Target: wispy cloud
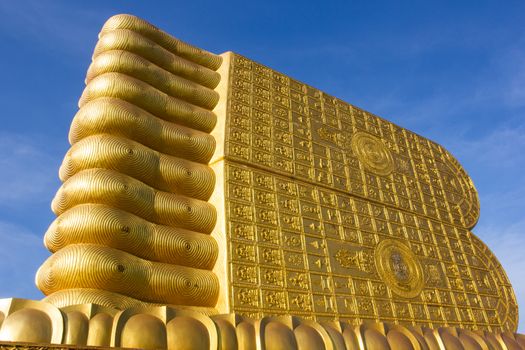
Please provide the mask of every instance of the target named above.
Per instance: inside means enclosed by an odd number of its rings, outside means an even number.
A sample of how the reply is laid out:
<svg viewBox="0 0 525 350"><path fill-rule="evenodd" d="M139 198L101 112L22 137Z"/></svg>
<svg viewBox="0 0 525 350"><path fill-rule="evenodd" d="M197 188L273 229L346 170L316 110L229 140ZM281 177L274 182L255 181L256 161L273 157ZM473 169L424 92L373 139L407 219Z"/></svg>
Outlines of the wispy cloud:
<svg viewBox="0 0 525 350"><path fill-rule="evenodd" d="M503 126L494 129L486 135L477 137L473 136L469 139L457 139L453 141L449 139L450 144L455 150L458 156L473 160L481 166L489 168L495 168L499 170L510 168L522 168L525 164L525 133L525 120L523 123L511 126Z"/></svg>
<svg viewBox="0 0 525 350"><path fill-rule="evenodd" d="M64 2L44 2L36 0L20 0L18 1L0 1L0 27L4 35L9 35L19 40L28 41L32 44L39 44L42 48L58 50L63 53L69 53L87 55L94 45L86 45L87 42L95 43L97 30L100 25L100 16L99 12Z"/></svg>
<svg viewBox="0 0 525 350"><path fill-rule="evenodd" d="M20 298L37 299L42 298L42 295L35 286L34 279L35 274L38 268L45 260L49 255L42 243L42 239L24 227L7 221L0 221L0 254L2 261L0 265L0 281L2 281L2 287L0 291L0 298L16 297Z"/></svg>
<svg viewBox="0 0 525 350"><path fill-rule="evenodd" d="M49 154L44 151L46 149L45 144L29 137L29 135L0 133L0 176L0 209L3 207L20 207L27 203L44 202L49 201L52 194L58 189L59 183L57 176L58 161L57 157Z"/></svg>
<svg viewBox="0 0 525 350"><path fill-rule="evenodd" d="M493 32L487 40L474 29L457 36L452 28L439 28L440 35L414 34L409 38L405 35L390 37L388 41L362 39L345 45L329 43L301 48L292 46L280 50L284 57L299 57L304 58L327 76L317 78L320 87L331 90L338 96L410 129L437 140L441 136L465 136L481 126L500 128L502 121L522 118L521 108L525 106L525 35L498 44ZM451 69L446 68L446 63L433 58L434 54L450 60ZM339 67L340 72L333 74L334 70L326 67L327 65ZM465 57L454 59L454 52ZM288 61L288 65L296 65L297 61ZM387 61L391 69L384 69ZM472 123L477 118L479 123Z"/></svg>
<svg viewBox="0 0 525 350"><path fill-rule="evenodd" d="M0 133L0 190L0 243L0 255L2 259L0 266L0 280L2 284L0 291L0 297L13 297L33 299L40 299L42 295L35 286L34 277L38 268L45 260L49 254L44 247L42 241L41 225L47 223L36 223L33 217L41 217L40 208L47 208L50 199L60 184L57 178L58 159L45 151L50 148L44 139L24 134L8 133ZM19 216L25 217L27 221L20 221ZM32 212L36 206L38 212Z"/></svg>
<svg viewBox="0 0 525 350"><path fill-rule="evenodd" d="M508 88L505 92L505 101L509 106L516 107L521 107L525 106L525 53L522 49L517 48L508 53L507 61L511 61L514 69L509 73L508 82L509 80ZM521 44L521 48L524 46Z"/></svg>
<svg viewBox="0 0 525 350"><path fill-rule="evenodd" d="M525 226L525 220L515 222L506 224L497 223L493 222L476 227L474 231L488 246L499 260L507 274L513 287L519 307L519 321L518 331L522 333L525 331L525 313L524 309L525 301L525 260L523 257L523 247L525 247L525 233L523 229Z"/></svg>
<svg viewBox="0 0 525 350"><path fill-rule="evenodd" d="M385 95L371 94L367 103L374 108L369 109L388 118L394 117L394 122L413 130L442 144L457 157L472 177L480 195L481 215L479 223L473 230L490 248L503 265L514 288L520 309L520 322L519 329L522 333L525 329L525 262L522 249L525 245L525 200L525 184L523 174L525 167L525 120L523 116L525 103L525 51L517 46L502 48L501 56L495 57L488 68L476 79L477 84L467 84L461 87L462 81L457 81L458 86L449 89L437 88L433 93L416 100L402 88L391 91Z"/></svg>
<svg viewBox="0 0 525 350"><path fill-rule="evenodd" d="M502 264L514 288L519 305L525 305L525 260L523 256L523 250L525 246L525 221L524 217L525 209L525 184L521 175L525 165L525 121L513 127L503 126L495 129L483 136L460 140L450 140L450 147L457 157L461 159L475 181L480 197L481 212L479 221L473 232L481 238L495 254ZM519 331L523 332L525 328L525 309L521 306Z"/></svg>

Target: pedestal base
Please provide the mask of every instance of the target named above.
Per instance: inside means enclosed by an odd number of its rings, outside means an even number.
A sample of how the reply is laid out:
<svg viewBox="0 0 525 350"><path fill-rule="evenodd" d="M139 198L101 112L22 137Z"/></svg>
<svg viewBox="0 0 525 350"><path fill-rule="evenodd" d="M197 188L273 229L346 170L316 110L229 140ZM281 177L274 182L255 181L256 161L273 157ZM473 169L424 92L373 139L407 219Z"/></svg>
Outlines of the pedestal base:
<svg viewBox="0 0 525 350"><path fill-rule="evenodd" d="M233 314L219 315L209 315L189 309L164 306L118 310L93 304L85 304L58 308L46 302L12 298L0 300L0 349L77 349L89 347L105 348L109 347L155 349L324 349L357 349L361 350L414 349L498 349L502 350L525 349L525 335L508 332L502 333L446 327L435 329L425 327L385 323L381 322L361 324L338 322L315 322L292 316L266 317L256 320Z"/></svg>

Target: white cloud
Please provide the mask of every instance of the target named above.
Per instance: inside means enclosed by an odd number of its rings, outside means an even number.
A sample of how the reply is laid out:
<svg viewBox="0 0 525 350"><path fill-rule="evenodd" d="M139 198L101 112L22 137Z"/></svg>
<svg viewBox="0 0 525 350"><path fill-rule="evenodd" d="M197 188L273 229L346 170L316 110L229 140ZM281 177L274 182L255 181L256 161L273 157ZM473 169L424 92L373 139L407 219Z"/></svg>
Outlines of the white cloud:
<svg viewBox="0 0 525 350"><path fill-rule="evenodd" d="M473 161L481 166L502 170L509 169L517 169L525 166L525 136L525 122L520 124L511 126L505 125L496 126L486 135L481 137L459 140L448 142L453 149L456 156Z"/></svg>
<svg viewBox="0 0 525 350"><path fill-rule="evenodd" d="M33 299L39 299L43 297L36 287L34 281L34 277L38 268L45 260L49 254L44 247L42 241L41 237L34 234L24 227L7 221L0 221L0 255L2 259L0 266L0 281L2 281L2 286L0 292L0 298L8 298L13 297Z"/></svg>
<svg viewBox="0 0 525 350"><path fill-rule="evenodd" d="M483 220L493 223L497 222L504 227L511 225L525 217L525 205L524 201L525 195L525 183L520 182L522 179L515 179L515 186L508 186L510 189L506 191L489 191L489 189L481 188L488 193L480 193L481 216Z"/></svg>
<svg viewBox="0 0 525 350"><path fill-rule="evenodd" d="M525 270L524 248L525 244L525 200L525 184L522 172L525 167L525 124L521 123L514 127L502 126L482 137L456 142L451 142L451 149L455 155L469 165L467 169L473 177L479 193L481 210L480 221L472 231L486 243L500 261L506 272L514 288L520 311L520 319L519 332L525 332Z"/></svg>
<svg viewBox="0 0 525 350"><path fill-rule="evenodd" d="M42 216L42 212L47 211L49 202L59 185L59 181L57 177L58 158L52 156L45 151L47 147L46 141L22 134L13 134L0 133L0 255L2 259L0 266L0 278L1 283L0 298L15 297L33 299L39 299L43 297L34 284L34 277L38 267L42 264L49 254L43 245L41 232L35 233L28 227L36 227L40 226L33 218ZM24 222L19 217L25 218Z"/></svg>
<svg viewBox="0 0 525 350"><path fill-rule="evenodd" d="M519 322L518 332L525 333L525 299L525 261L524 257L525 237L524 226L525 228L525 219L520 221L512 223L492 223L484 225L479 225L473 230L488 246L499 260L506 272L515 292L519 308Z"/></svg>
<svg viewBox="0 0 525 350"><path fill-rule="evenodd" d="M45 152L45 144L20 134L10 134L0 133L0 207L16 207L28 203L43 202L50 201L52 194L59 188L59 183L57 175L58 163L58 159Z"/></svg>
<svg viewBox="0 0 525 350"><path fill-rule="evenodd" d="M100 12L76 6L72 6L66 2L60 4L35 0L19 0L17 1L0 1L0 27L6 35L10 35L22 41L30 40L31 44L37 43L48 49L58 49L62 52L66 52L88 54L93 45L85 45L90 42L95 43L97 39L96 32L92 29L100 26Z"/></svg>

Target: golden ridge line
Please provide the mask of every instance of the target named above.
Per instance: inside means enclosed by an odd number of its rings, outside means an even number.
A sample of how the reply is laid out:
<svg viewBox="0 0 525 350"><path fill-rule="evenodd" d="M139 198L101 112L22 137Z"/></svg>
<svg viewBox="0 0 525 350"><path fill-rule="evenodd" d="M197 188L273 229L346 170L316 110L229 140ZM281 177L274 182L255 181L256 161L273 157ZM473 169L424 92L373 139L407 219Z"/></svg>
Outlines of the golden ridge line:
<svg viewBox="0 0 525 350"><path fill-rule="evenodd" d="M183 158L201 163L207 163L213 155L216 143L215 138L210 134L166 121L124 100L108 97L100 97L84 105L75 115L69 133L69 140L72 145L89 136L104 133L131 139L157 151L173 156Z"/></svg>
<svg viewBox="0 0 525 350"><path fill-rule="evenodd" d="M174 54L152 41L135 32L128 30L117 29L107 33L100 37L95 47L93 54L93 60L103 52L113 50L123 50L140 56L177 76L194 81L194 82L209 88L215 88L220 81L220 77L219 73L198 64L194 63Z"/></svg>
<svg viewBox="0 0 525 350"><path fill-rule="evenodd" d="M217 103L219 99L219 94L213 90L202 86L192 81L175 75L159 67L142 57L126 51L118 50L106 51L96 56L88 69L86 79L86 84L88 84L97 76L110 72L121 73L139 79L148 84L173 97L181 99L207 109L212 109Z"/></svg>
<svg viewBox="0 0 525 350"><path fill-rule="evenodd" d="M173 226L204 233L209 233L214 229L216 218L216 211L214 206L208 202L167 192L158 191L131 177L111 170L103 169L88 169L80 172L65 182L58 191L52 202L52 208L56 215L60 215L65 211L79 204L92 203L104 204L124 210L158 224Z"/></svg>
<svg viewBox="0 0 525 350"><path fill-rule="evenodd" d="M169 34L157 28L144 20L134 16L125 14L120 14L112 17L107 20L103 26L99 36L102 37L106 32L110 32L117 29L127 29L135 31L154 41L174 54L185 58L213 70L217 70L220 66L222 62L222 58L205 50L196 47L181 41L175 38Z"/></svg>
<svg viewBox="0 0 525 350"><path fill-rule="evenodd" d="M59 171L59 176L62 181L66 181L78 172L92 168L102 168L116 171L134 178L156 189L163 191L203 200L208 200L215 186L215 175L212 169L206 165L189 161L185 159L164 155L131 140L106 134L100 134L87 137L72 145L65 157Z"/></svg>
<svg viewBox="0 0 525 350"><path fill-rule="evenodd" d="M100 204L80 204L66 211L56 218L49 227L44 237L44 244L48 250L54 253L72 244L89 243L102 245L124 251L144 259L160 262L211 270L213 268L218 255L218 245L214 238L209 235L168 226L154 224L139 217L119 209Z"/></svg>
<svg viewBox="0 0 525 350"><path fill-rule="evenodd" d="M195 305L200 306L214 306L217 300L219 291L219 282L217 276L211 271L169 264L148 261L122 251L104 246L91 244L74 244L66 247L56 252L39 268L35 278L38 288L47 295L64 289L79 288L90 288L101 289L125 295L145 301L157 303Z"/></svg>
<svg viewBox="0 0 525 350"><path fill-rule="evenodd" d="M215 126L217 117L212 111L172 97L152 86L138 79L119 73L110 72L98 76L91 80L85 88L79 101L79 107L81 108L88 102L100 97L111 97L123 99L167 121L193 128L201 131L208 132L212 131Z"/></svg>

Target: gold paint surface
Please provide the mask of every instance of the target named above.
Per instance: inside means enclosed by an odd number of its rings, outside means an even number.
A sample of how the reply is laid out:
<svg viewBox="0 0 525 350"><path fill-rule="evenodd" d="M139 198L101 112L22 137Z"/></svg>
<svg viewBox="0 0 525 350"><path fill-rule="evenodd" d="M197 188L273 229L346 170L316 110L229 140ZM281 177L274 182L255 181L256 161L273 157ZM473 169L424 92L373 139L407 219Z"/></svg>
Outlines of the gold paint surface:
<svg viewBox="0 0 525 350"><path fill-rule="evenodd" d="M180 41L132 15L118 15L109 19L102 29L69 136L72 145L60 169L61 186L51 205L57 216L45 235L45 245L54 253L37 273L37 286L48 295L45 300L58 306L92 303L123 310L111 338L114 346L173 347L188 334L211 332L208 345L217 342L213 321L188 312L169 322L177 311L153 307L159 304L179 304L201 310L236 313L245 318L237 329L243 341L267 345L331 346L330 337L340 337L340 343L355 341L357 347L404 348L426 338L433 343L459 343L458 332L441 337L436 329L445 326L487 330L516 330L517 308L514 292L500 264L484 243L470 232L479 218L479 200L472 181L455 158L440 145L356 107L232 52L215 55ZM384 324L363 326L371 320L436 328L415 333L399 326L393 331ZM320 321L346 322L347 327L323 328ZM107 315L94 323L103 329L113 318ZM142 326L154 335L149 338L134 335ZM71 315L71 324L85 324L80 314ZM91 339L85 332L70 339ZM476 341L472 335L464 334L464 342ZM96 344L109 344L106 334ZM222 323L222 329L235 334L230 327ZM300 316L306 321L297 321L289 315ZM147 310L140 314L133 306Z"/></svg>
<svg viewBox="0 0 525 350"><path fill-rule="evenodd" d="M101 31L86 78L86 86L79 102L79 110L73 120L69 136L71 146L60 168L59 175L63 183L51 205L57 217L45 234L45 245L54 254L39 268L35 283L47 296L45 300L56 305L65 306L83 303L92 303L120 309L151 306L156 304L189 306L214 310L221 288L217 276L213 271L218 255L218 244L210 234L216 224L217 214L215 207L208 202L215 188L215 173L208 164L215 150L215 138L209 134L218 121L212 109L219 103L219 94L213 90L220 82L221 76L216 71L223 59L219 56L182 42L139 18L128 15L116 15L107 21Z"/></svg>
<svg viewBox="0 0 525 350"><path fill-rule="evenodd" d="M211 200L225 220L214 232L226 230L226 238L218 240L220 250L227 250L228 276L222 276L219 302L230 307L225 310L256 318L271 315L295 315L314 320L343 320L356 323L376 320L437 327L447 325L478 329L517 329L517 305L511 285L499 263L485 245L469 231L479 219L479 200L471 180L455 158L441 146L416 134L239 55L231 54L229 91L219 91L221 100L227 99L227 111L218 119L225 118L224 140L214 131L218 144L224 143L224 157L213 156L218 186L224 185L223 196Z"/></svg>
<svg viewBox="0 0 525 350"><path fill-rule="evenodd" d="M460 227L469 228L474 227L479 215L479 201L473 183L454 157L440 145L338 99L238 55L234 55L231 71L231 89L228 96L230 104L225 140L226 145L225 156L229 159L347 193L361 198L380 203Z"/></svg>

